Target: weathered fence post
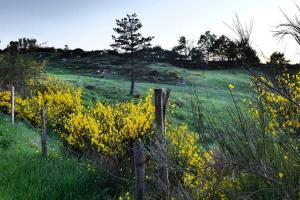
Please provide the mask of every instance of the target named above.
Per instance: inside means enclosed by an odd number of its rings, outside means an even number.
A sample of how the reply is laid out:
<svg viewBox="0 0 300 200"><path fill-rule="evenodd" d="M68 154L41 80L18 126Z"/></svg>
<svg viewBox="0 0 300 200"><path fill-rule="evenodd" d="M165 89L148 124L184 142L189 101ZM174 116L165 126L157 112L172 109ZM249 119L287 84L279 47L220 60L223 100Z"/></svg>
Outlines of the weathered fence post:
<svg viewBox="0 0 300 200"><path fill-rule="evenodd" d="M139 140L136 140L133 145L134 158L135 172L136 186L136 190L137 200L144 200L145 198L145 160L143 143Z"/></svg>
<svg viewBox="0 0 300 200"><path fill-rule="evenodd" d="M162 162L158 170L158 188L162 198L165 199L169 199L169 187L168 170L167 166L166 149L165 130L164 121L166 109L167 102L170 94L170 90L160 89L156 89L154 90L155 94L155 118L157 126L158 131L157 136L157 143L161 154Z"/></svg>
<svg viewBox="0 0 300 200"><path fill-rule="evenodd" d="M15 90L13 85L11 88L11 123L14 124L15 122Z"/></svg>
<svg viewBox="0 0 300 200"><path fill-rule="evenodd" d="M42 122L41 135L41 144L42 152L42 156L45 157L47 156L47 138L46 123L46 115L45 108L42 108L41 117Z"/></svg>

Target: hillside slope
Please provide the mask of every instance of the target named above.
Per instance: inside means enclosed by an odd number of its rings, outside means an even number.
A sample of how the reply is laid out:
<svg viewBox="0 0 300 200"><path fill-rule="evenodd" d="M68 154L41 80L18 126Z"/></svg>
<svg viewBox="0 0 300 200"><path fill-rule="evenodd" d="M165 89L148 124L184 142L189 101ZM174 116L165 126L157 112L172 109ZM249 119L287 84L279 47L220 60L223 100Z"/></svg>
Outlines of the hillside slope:
<svg viewBox="0 0 300 200"><path fill-rule="evenodd" d="M193 123L191 119L191 108L190 101L194 96L196 91L208 112L217 112L221 115L226 114L232 105L232 99L228 87L229 82L237 86L233 92L237 101L241 102L244 98L248 98L253 95L250 86L250 77L245 70L239 69L207 70L186 69L177 67L167 63L161 63L136 61L135 65L136 75L136 89L137 97L145 96L148 90L152 88L171 88L171 102L177 105L174 115L176 120L180 123L187 123L192 127ZM82 88L84 102L88 104L93 104L98 100L110 103L128 100L132 100L132 97L128 95L129 91L130 83L128 72L129 64L120 58L116 57L100 57L60 59L56 57L51 59L47 67L47 73L63 80L69 81L75 85Z"/></svg>

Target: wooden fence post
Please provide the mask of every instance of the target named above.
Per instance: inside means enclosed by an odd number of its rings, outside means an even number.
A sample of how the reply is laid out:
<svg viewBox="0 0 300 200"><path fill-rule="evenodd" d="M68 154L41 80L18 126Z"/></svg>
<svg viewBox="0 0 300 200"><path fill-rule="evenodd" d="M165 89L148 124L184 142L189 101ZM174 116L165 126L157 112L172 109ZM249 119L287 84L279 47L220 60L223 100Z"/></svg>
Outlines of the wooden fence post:
<svg viewBox="0 0 300 200"><path fill-rule="evenodd" d="M134 158L135 172L136 186L136 190L137 200L144 200L145 198L145 160L143 143L139 140L136 140L133 145Z"/></svg>
<svg viewBox="0 0 300 200"><path fill-rule="evenodd" d="M162 153L161 158L162 156L163 160L158 170L158 188L162 198L165 199L169 199L169 182L168 173L166 153L166 149L165 130L164 121L166 109L167 102L170 94L170 90L160 89L156 89L154 90L155 96L155 118L157 126L158 131L157 136L157 141L158 147L161 153Z"/></svg>
<svg viewBox="0 0 300 200"><path fill-rule="evenodd" d="M46 115L45 108L42 108L41 117L42 122L41 135L41 141L42 155L43 157L47 157L47 137L46 122Z"/></svg>
<svg viewBox="0 0 300 200"><path fill-rule="evenodd" d="M11 123L14 124L15 122L15 89L13 85L11 88Z"/></svg>

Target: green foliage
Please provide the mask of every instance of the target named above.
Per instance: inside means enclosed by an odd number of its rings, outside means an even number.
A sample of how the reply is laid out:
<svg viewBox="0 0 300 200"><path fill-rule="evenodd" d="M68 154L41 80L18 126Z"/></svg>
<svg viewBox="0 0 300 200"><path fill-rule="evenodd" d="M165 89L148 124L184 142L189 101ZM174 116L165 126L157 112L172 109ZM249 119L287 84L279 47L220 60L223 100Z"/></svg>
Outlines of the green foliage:
<svg viewBox="0 0 300 200"><path fill-rule="evenodd" d="M213 53L215 49L215 45L216 39L217 36L215 34L211 34L211 32L210 31L206 31L204 35L201 35L199 39L198 44L200 48L204 53L204 54L206 57L206 61L208 62L210 61L211 53Z"/></svg>
<svg viewBox="0 0 300 200"><path fill-rule="evenodd" d="M37 44L37 40L33 38L21 38L17 41L11 41L7 47L7 50L11 53L23 53L33 51L40 46Z"/></svg>
<svg viewBox="0 0 300 200"><path fill-rule="evenodd" d="M179 56L179 58L177 59L185 60L189 58L191 49L190 41L187 40L185 36L181 36L178 41L178 45L173 48L173 51L177 53Z"/></svg>
<svg viewBox="0 0 300 200"><path fill-rule="evenodd" d="M46 62L44 61L39 61L31 57L18 54L13 54L7 53L9 54L1 55L0 60L0 66L1 82L2 86L13 85L20 93L21 91L24 96L26 93L26 86L29 80L33 80L35 84L37 83L43 72Z"/></svg>
<svg viewBox="0 0 300 200"><path fill-rule="evenodd" d="M284 127L289 117L297 119L299 109L294 109L288 113L284 110L291 107L295 98L288 99L281 96L280 101L276 98L276 92L262 84L256 85L256 92L259 100L253 100L249 105L249 111L238 105L234 97L235 91L235 86L229 83L229 91L235 104L235 109L230 111L225 119L217 114L205 113L206 108L199 101L195 103L194 115L196 124L204 124L199 120L209 121L208 128L206 124L204 131L199 129L199 138L204 147L208 149L214 148L215 164L214 169L219 173L219 179L230 177L230 184L225 187L226 191L226 196L230 199L250 198L257 199L299 199L299 192L300 169L298 145L298 136L293 129ZM297 98L299 93L297 88L298 82L296 76L280 76L288 84L296 87L293 91ZM288 124L294 125L298 129L298 119ZM274 122L274 112L280 120Z"/></svg>
<svg viewBox="0 0 300 200"><path fill-rule="evenodd" d="M1 130L0 133L0 149L4 150L9 148L14 142L14 136L11 134L5 131Z"/></svg>
<svg viewBox="0 0 300 200"><path fill-rule="evenodd" d="M290 61L285 58L284 53L276 52L274 52L270 57L270 61L267 63L270 64L277 66L282 67L288 64L289 64Z"/></svg>

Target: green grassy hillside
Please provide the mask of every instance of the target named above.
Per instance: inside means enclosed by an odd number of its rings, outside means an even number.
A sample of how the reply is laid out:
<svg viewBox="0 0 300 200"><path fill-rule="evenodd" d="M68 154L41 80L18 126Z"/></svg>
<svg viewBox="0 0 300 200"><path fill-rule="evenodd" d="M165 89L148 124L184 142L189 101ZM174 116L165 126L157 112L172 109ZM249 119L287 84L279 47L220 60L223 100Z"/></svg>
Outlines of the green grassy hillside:
<svg viewBox="0 0 300 200"><path fill-rule="evenodd" d="M172 89L170 100L177 105L175 113L175 118L180 123L184 122L192 126L190 101L196 90L198 95L203 101L204 106L208 112L219 112L222 116L232 105L232 100L228 88L229 83L236 85L234 92L235 98L239 101L252 95L250 84L249 76L243 69L213 70L193 70L180 68L166 63L148 63L136 61L135 65L136 73L136 91L139 96L144 96L150 88L159 88L163 87ZM88 105L98 100L110 103L133 99L128 95L130 84L128 70L130 67L128 63L120 58L107 58L94 58L88 59L84 58L68 59L63 60L53 59L49 64L47 70L48 74L53 75L60 79L69 81L75 85L82 88L84 100ZM126 71L120 69L128 69Z"/></svg>

